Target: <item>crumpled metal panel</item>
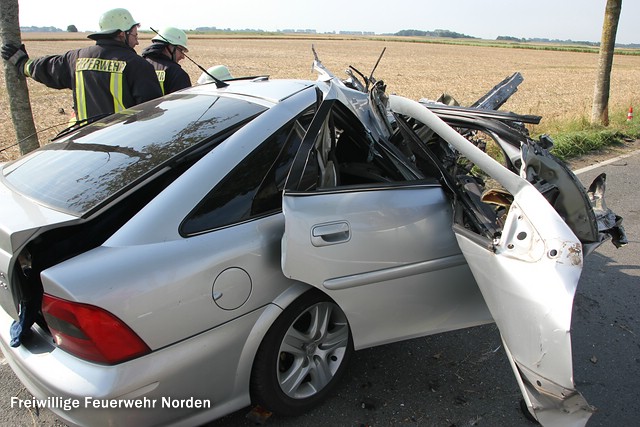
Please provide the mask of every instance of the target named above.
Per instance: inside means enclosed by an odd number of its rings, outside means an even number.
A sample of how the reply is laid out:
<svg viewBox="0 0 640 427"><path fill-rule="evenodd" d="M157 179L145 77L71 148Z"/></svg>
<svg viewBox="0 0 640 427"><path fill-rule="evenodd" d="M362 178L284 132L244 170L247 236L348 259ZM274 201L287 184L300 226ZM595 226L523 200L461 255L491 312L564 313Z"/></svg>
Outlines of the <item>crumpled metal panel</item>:
<svg viewBox="0 0 640 427"><path fill-rule="evenodd" d="M514 198L502 230L492 241L460 225L453 225L457 240L504 340L507 354L527 405L536 418L545 426L584 426L593 410L574 387L570 330L573 300L582 269L583 254L581 242L547 200L530 182L506 169L468 141L431 112L412 101L390 96L391 110L416 118L431 128L462 154L501 184Z"/></svg>

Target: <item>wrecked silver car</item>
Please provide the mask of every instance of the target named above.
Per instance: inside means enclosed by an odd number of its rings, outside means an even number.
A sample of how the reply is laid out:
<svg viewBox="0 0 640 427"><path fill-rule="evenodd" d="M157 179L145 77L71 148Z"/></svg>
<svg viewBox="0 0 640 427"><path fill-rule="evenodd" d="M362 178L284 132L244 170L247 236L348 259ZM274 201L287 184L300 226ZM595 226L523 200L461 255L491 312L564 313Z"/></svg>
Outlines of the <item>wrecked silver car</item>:
<svg viewBox="0 0 640 427"><path fill-rule="evenodd" d="M626 243L621 221L604 203L604 175L586 191L571 172L549 154L550 139L532 140L522 124L537 118L478 107L465 108L386 95L384 83L352 70L344 81L325 69L316 57L317 80L237 79L192 87L64 133L41 149L0 167L0 344L5 357L28 390L70 425L195 425L254 404L278 414L297 415L319 404L335 388L354 350L417 337L496 322L531 416L546 425L583 425L592 410L573 385L570 332L571 305L585 255L602 242ZM77 403L70 409L57 405L60 401ZM489 95L494 108L500 95Z"/></svg>

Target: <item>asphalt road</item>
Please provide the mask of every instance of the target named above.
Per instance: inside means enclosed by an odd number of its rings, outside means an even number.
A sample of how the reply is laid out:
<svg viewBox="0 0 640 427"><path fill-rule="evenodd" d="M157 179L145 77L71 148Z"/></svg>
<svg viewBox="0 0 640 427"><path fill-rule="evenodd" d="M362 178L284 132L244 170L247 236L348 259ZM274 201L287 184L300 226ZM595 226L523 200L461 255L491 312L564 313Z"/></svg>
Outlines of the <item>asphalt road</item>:
<svg viewBox="0 0 640 427"><path fill-rule="evenodd" d="M416 339L357 352L343 381L334 395L317 409L297 418L268 418L266 426L463 426L534 426L519 410L520 393L502 347L495 324L456 332ZM619 250L607 242L587 259L575 299L572 324L574 377L577 387L597 410L588 423L588 427L639 425L640 401L637 397L640 386L640 260L640 150L629 155L581 172L577 175L586 185L601 172L608 173L607 203L623 218L630 244ZM64 426L50 411L35 412L10 407L11 396L29 397L2 357L0 361L0 426ZM211 423L207 427L239 427L256 425L247 416L247 408Z"/></svg>

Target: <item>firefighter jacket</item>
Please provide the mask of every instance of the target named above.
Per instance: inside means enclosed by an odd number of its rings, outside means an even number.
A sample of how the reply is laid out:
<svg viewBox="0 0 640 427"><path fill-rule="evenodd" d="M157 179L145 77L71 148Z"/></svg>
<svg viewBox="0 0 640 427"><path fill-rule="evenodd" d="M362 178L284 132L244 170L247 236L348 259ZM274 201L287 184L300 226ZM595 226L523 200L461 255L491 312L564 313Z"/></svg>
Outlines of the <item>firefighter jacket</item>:
<svg viewBox="0 0 640 427"><path fill-rule="evenodd" d="M134 49L115 39L99 39L94 46L69 51L64 54L47 56L28 60L24 67L24 74L49 87L59 89L72 89L74 96L74 109L78 120L82 120L113 113L161 96L162 92L152 66L136 53Z"/></svg>
<svg viewBox="0 0 640 427"><path fill-rule="evenodd" d="M189 76L182 68L179 64L164 54L164 49L168 46L163 43L153 43L142 51L142 56L154 67L160 84L164 94L168 94L191 86L191 81Z"/></svg>

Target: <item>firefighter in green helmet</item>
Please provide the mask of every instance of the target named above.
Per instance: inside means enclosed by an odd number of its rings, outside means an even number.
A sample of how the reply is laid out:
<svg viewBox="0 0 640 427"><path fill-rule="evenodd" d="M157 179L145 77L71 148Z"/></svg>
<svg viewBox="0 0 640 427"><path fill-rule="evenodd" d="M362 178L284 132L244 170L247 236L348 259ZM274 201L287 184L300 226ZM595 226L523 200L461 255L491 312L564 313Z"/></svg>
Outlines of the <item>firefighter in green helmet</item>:
<svg viewBox="0 0 640 427"><path fill-rule="evenodd" d="M191 81L189 76L185 70L184 71L178 62L185 58L185 54L188 50L187 43L188 39L187 35L184 31L174 27L166 27L158 32L152 39L152 44L143 50L142 55L154 68L164 94L168 94L191 86Z"/></svg>
<svg viewBox="0 0 640 427"><path fill-rule="evenodd" d="M91 121L158 97L163 94L152 66L135 52L134 47L138 45L138 24L127 9L117 8L103 13L99 20L100 31L89 35L90 39L95 40L95 45L70 51L57 55L50 55L33 59L29 58L24 45L4 44L1 49L1 56L14 65L25 75L49 87L59 89L69 89L73 91L75 116L78 121Z"/></svg>

